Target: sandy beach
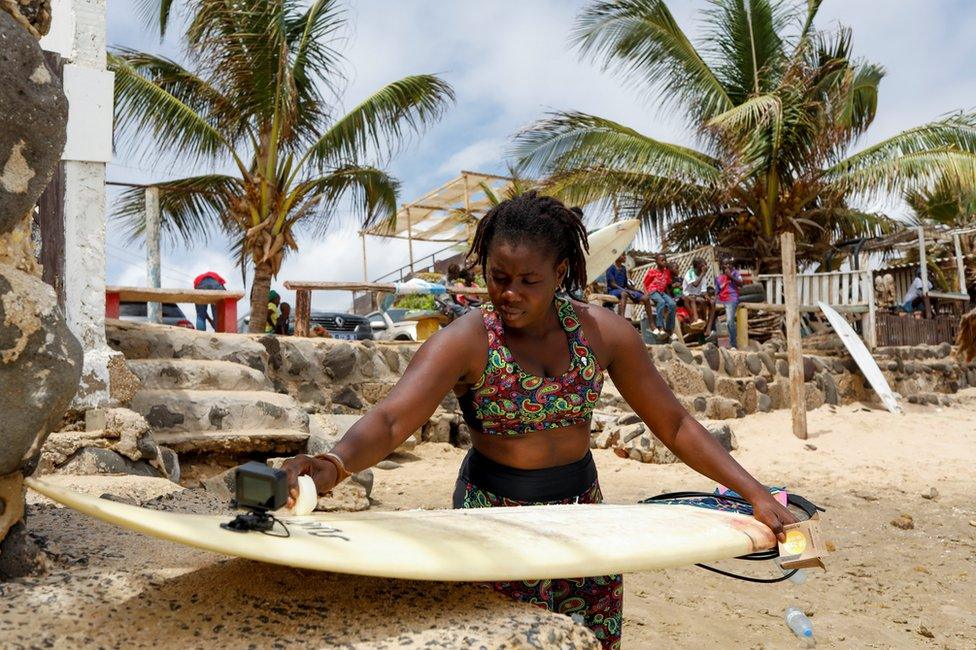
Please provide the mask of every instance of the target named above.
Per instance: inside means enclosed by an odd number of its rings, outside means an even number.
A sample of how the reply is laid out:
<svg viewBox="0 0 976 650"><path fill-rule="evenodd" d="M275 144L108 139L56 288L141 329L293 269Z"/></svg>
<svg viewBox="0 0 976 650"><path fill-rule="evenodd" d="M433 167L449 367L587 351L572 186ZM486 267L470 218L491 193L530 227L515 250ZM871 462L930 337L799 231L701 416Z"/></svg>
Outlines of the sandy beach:
<svg viewBox="0 0 976 650"><path fill-rule="evenodd" d="M786 648L797 646L781 615L791 603L811 615L819 647L926 647L971 648L976 634L976 604L973 599L973 563L976 558L976 508L970 499L976 453L976 389L967 389L952 408L908 406L901 417L861 404L817 409L809 414L810 439L804 442L790 435L788 410L752 415L731 423L739 444L735 458L767 482L785 485L826 508L823 528L837 550L827 558L827 573L809 572L806 584L755 585L714 575L693 567L625 577L624 648L711 646L715 647ZM350 581L347 577L303 572L223 557L130 533L57 506L34 494L29 497L31 530L50 551L46 575L3 583L0 630L5 647L150 646L162 647L252 644L256 647L329 646L341 640L319 620L346 619L342 644L355 637L357 625L376 625L382 609L372 604L391 586L387 580L356 581L363 602L359 613L330 611L326 594ZM446 507L463 450L429 442L398 458L401 468L376 471L373 510ZM651 465L618 458L610 450L594 450L607 501L624 504L665 491L714 487L683 465ZM144 502L162 495L187 510L201 512L218 506L206 492L181 489L160 478L59 476L57 481L86 490ZM423 584L405 613L421 623L435 611L439 586ZM768 577L775 566L727 562L722 567ZM441 605L463 620L476 621L478 614L447 598ZM898 529L889 522L904 514L912 517L914 529Z"/></svg>

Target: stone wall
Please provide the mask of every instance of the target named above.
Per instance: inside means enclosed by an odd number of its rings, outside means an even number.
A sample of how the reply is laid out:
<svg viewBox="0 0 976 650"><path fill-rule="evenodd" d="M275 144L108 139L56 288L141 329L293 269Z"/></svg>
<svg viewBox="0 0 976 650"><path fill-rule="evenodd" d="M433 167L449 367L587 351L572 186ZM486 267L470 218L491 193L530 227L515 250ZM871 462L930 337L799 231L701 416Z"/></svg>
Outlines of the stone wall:
<svg viewBox="0 0 976 650"><path fill-rule="evenodd" d="M389 394L419 345L378 342L347 342L330 339L264 336L243 334L217 335L176 328L111 322L106 335L111 346L124 353L127 359L164 358L189 358L234 361L264 372L278 392L290 394L309 412L355 414L364 412ZM789 407L788 371L783 343L774 341L747 351L726 350L709 345L693 352L681 344L654 346L648 351L658 369L685 407L699 418L717 420L737 418L747 414ZM951 354L950 346L878 349L876 357L893 390L906 397L951 394L966 386L976 385L976 364L961 365ZM807 356L804 360L807 408L876 399L849 356ZM443 440L458 433L457 403L449 394L422 435ZM598 408L602 410L630 410L609 380Z"/></svg>

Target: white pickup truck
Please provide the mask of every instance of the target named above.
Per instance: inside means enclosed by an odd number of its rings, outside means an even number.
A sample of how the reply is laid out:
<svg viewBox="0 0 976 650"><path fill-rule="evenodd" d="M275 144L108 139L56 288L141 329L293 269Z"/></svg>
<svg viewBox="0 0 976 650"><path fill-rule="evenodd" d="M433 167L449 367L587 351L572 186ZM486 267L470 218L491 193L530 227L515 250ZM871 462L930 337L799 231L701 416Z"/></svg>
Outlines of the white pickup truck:
<svg viewBox="0 0 976 650"><path fill-rule="evenodd" d="M417 321L404 321L404 316L408 310L399 308L392 308L384 312L377 310L366 315L375 339L391 341L417 341Z"/></svg>

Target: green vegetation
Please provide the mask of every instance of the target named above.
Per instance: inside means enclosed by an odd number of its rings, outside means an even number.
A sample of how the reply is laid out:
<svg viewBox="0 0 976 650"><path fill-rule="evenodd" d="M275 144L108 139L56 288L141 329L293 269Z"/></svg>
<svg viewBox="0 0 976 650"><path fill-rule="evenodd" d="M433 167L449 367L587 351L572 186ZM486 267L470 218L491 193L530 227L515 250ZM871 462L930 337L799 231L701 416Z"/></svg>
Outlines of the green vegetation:
<svg viewBox="0 0 976 650"><path fill-rule="evenodd" d="M234 170L233 174L210 173L171 180L159 185L164 232L195 244L220 230L230 235L242 267L249 259L253 269L250 332L264 332L267 293L287 250L297 251L296 228L305 227L315 236L325 233L335 221L339 204L348 199L365 226L393 215L397 206L398 182L379 166L392 155L408 133L418 133L441 116L453 98L453 90L436 75L411 75L382 87L343 115L336 99L342 90L341 54L337 49L346 21L337 1L259 0L189 0L185 3L189 19L184 41L189 67L156 55L120 49L109 56L109 66L115 75L115 116L117 133L152 157L162 150L178 156L181 167L201 163ZM144 230L143 191L135 189L124 194L118 216L134 237ZM160 33L168 26L173 0L158 0Z"/></svg>
<svg viewBox="0 0 976 650"><path fill-rule="evenodd" d="M648 227L665 229L669 245L683 249L710 243L730 248L762 270L779 268L778 233L796 231L800 259L819 259L834 241L881 233L891 226L884 217L855 207L859 200L886 197L931 186L939 178L973 184L976 157L976 113L957 113L908 130L852 154L853 146L875 119L883 67L853 57L851 30L819 31L814 24L821 0L796 3L773 0L715 0L703 16L706 37L696 46L676 22L664 0L606 0L591 3L577 19L573 39L583 56L599 61L635 87L655 94L660 109L685 115L697 148L660 141L611 120L577 112L555 112L519 134L517 149L524 172L546 175L550 189L573 205L601 201L621 218L641 218Z"/></svg>

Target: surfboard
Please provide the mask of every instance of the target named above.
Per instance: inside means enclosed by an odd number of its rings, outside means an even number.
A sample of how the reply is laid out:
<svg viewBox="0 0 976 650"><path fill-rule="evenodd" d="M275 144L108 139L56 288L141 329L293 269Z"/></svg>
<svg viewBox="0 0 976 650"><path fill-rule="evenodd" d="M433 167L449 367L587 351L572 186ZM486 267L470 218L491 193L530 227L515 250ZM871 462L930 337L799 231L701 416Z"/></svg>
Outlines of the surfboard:
<svg viewBox="0 0 976 650"><path fill-rule="evenodd" d="M589 252L586 259L587 275L587 283L593 282L609 268L621 253L625 252L636 236L641 222L635 219L617 222L588 234Z"/></svg>
<svg viewBox="0 0 976 650"><path fill-rule="evenodd" d="M417 510L388 512L324 513L282 518L290 536L273 536L256 532L239 533L219 527L231 517L165 512L99 498L31 477L28 486L55 501L92 517L158 538L222 554L298 568L391 578L445 581L523 580L601 575L663 569L736 557L774 547L775 539L769 528L751 517L681 505L640 504L630 505L568 505L452 510ZM282 528L276 525L275 534L284 535Z"/></svg>
<svg viewBox="0 0 976 650"><path fill-rule="evenodd" d="M892 413L899 413L903 412L883 374L869 351L845 318L830 306L822 302L818 302L818 306L824 314L869 383L880 398L885 407Z"/></svg>

